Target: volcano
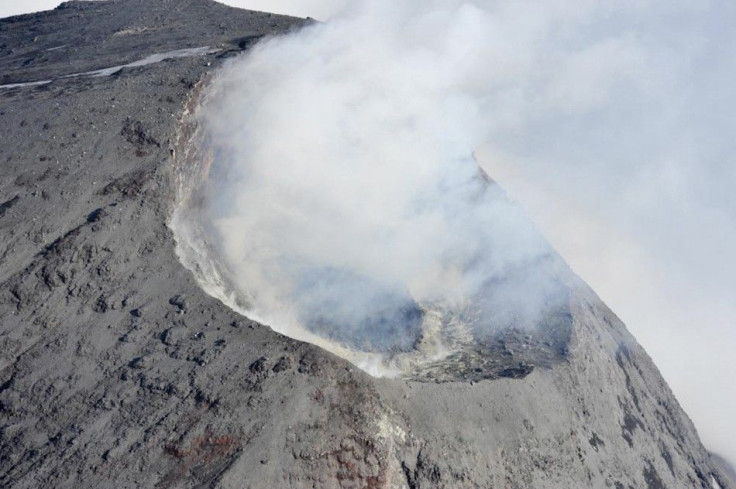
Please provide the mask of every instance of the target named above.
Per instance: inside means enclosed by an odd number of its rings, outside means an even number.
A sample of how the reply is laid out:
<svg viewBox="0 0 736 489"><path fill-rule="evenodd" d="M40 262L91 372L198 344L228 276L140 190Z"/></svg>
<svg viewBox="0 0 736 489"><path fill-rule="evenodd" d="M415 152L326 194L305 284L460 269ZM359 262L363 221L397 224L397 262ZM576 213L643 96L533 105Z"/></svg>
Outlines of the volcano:
<svg viewBox="0 0 736 489"><path fill-rule="evenodd" d="M468 335L462 327L442 329L456 350L433 361L409 362L400 377L376 377L321 346L289 337L238 312L247 310L247 298L237 297L220 265L201 247L183 241L175 223L178 209L199 209L197 187L206 177L207 160L199 153L191 117L210 81L226 63L268 37L299 29L313 21L231 8L206 0L120 0L103 2L67 2L52 11L0 20L0 119L2 126L0 193L0 486L9 488L176 487L564 488L734 488L701 444L697 432L649 357L610 309L555 255L550 272L565 291L564 302L549 312L539 329L504 328L487 335ZM376 320L391 333L396 322L413 331L428 310L399 295L401 313ZM377 344L349 338L330 338L348 348L400 354L415 351L426 331L413 342ZM474 313L470 310L437 319L448 324ZM206 236L207 229L194 220L189 235ZM483 296L493 305L493 282ZM310 322L334 320L311 315Z"/></svg>

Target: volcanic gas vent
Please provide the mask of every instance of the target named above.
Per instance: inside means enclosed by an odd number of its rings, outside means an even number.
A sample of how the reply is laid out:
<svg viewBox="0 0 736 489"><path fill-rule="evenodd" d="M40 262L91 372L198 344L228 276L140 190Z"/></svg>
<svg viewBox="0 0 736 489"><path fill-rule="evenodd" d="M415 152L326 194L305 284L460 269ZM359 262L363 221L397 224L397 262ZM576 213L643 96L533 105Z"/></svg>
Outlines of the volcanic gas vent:
<svg viewBox="0 0 736 489"><path fill-rule="evenodd" d="M563 356L569 332L568 289L559 280L564 265L516 204L478 167L473 155L475 129L468 123L468 106L443 95L437 104L409 104L392 84L376 91L360 63L349 77L341 71L356 62L351 53L333 53L314 66L314 53L287 36L267 41L223 69L210 84L182 128L176 156L181 173L180 203L172 222L183 263L194 272L204 289L235 309L287 335L322 346L376 375L399 375L439 380L524 376L536 365L548 365ZM425 87L419 79L416 89L436 97L439 87ZM297 65L284 72L289 63L272 63L286 57ZM448 94L456 87L451 80L446 80ZM331 35L314 27L313 35ZM429 113L420 107L436 107Z"/></svg>
<svg viewBox="0 0 736 489"><path fill-rule="evenodd" d="M449 381L524 377L537 367L548 367L565 358L571 327L566 287L554 278L563 263L549 248L489 274L489 263L503 255L480 246L467 255L454 257L451 249L442 250L451 257L436 263L419 263L432 269L432 282L402 281L344 261L316 260L296 245L275 252L273 248L252 247L246 232L244 241L231 241L230 230L248 229L228 223L225 227L229 199L237 199L223 182L231 175L232 161L218 158L212 138L195 114L183 122L177 149L181 199L171 224L177 237L179 256L207 292L241 313L267 323L284 334L319 345L351 361L372 374L442 382ZM475 205L512 206L494 182L476 168L472 177L473 195L468 210L473 211ZM389 250L376 250L366 245L361 252L384 254L387 261L397 259ZM252 229L254 243L263 243L258 229ZM251 262L251 254L266 263ZM430 239L423 246L431 249L433 243ZM273 273L278 281L266 280ZM453 289L455 296L442 293Z"/></svg>
<svg viewBox="0 0 736 489"><path fill-rule="evenodd" d="M334 267L311 268L301 275L292 296L299 323L311 332L359 351L390 353L413 351L421 339L424 311L405 289L388 287L365 276L360 276L350 271Z"/></svg>

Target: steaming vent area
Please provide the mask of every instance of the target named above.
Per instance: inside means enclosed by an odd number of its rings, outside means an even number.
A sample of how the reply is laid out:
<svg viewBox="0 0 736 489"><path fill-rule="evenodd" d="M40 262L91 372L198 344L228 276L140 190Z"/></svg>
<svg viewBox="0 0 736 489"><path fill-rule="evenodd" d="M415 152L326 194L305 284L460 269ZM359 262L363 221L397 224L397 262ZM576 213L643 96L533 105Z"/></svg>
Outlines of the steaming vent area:
<svg viewBox="0 0 736 489"><path fill-rule="evenodd" d="M429 382L473 382L503 378L524 378L536 368L548 368L565 359L571 335L572 320L564 293L548 299L543 309L525 320L522 310L518 318L508 312L496 290L518 287L527 271L521 268L504 279L496 277L461 305L417 301L408 293L377 289L372 284L338 269L321 270L319 276L341 284L347 289L360 289L369 312L349 322L338 322L341 316L329 314L331 308L340 308L340 304L320 304L311 300L301 305L298 321L287 315L264 314L254 305L253 294L241 287L243 277L234 276L225 258L210 216L213 174L221 173L215 154L193 116L197 105L193 101L182 123L175 157L179 190L178 204L170 223L177 240L177 252L181 261L194 275L205 291L242 315L268 325L278 332L302 341L310 342L346 359L373 376L397 378ZM530 275L537 273L537 268L553 270L562 262L552 251L528 265ZM321 282L306 279L299 301ZM481 170L479 176L484 186L496 186ZM488 314L498 307L504 308L504 316ZM556 282L561 291L565 287Z"/></svg>

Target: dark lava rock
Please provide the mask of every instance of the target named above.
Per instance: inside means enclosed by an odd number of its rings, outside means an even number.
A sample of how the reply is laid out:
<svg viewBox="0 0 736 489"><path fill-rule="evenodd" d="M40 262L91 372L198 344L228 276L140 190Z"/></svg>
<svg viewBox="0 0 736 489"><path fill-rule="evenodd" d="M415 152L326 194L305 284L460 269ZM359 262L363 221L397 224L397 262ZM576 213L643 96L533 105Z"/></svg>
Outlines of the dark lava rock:
<svg viewBox="0 0 736 489"><path fill-rule="evenodd" d="M107 216L107 212L106 210L102 208L98 208L92 212L87 216L87 222L91 223L95 223L100 221L103 218Z"/></svg>
<svg viewBox="0 0 736 489"><path fill-rule="evenodd" d="M265 371L266 370L266 366L265 366L267 359L266 357L261 357L249 365L249 369L251 373L261 373Z"/></svg>
<svg viewBox="0 0 736 489"><path fill-rule="evenodd" d="M186 297L182 295L178 295L171 297L169 300L169 304L170 304L177 307L179 311L184 312L186 312L187 308L187 304Z"/></svg>

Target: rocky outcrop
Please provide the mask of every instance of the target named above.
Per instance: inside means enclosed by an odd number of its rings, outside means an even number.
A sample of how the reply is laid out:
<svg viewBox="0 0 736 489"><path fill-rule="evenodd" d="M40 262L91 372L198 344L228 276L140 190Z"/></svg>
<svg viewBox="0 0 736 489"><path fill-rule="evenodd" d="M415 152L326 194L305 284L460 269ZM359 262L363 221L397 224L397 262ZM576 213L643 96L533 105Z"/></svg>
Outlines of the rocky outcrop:
<svg viewBox="0 0 736 489"><path fill-rule="evenodd" d="M18 488L148 487L387 487L690 488L731 487L702 447L695 430L653 364L615 316L569 270L560 271L569 289L570 333L563 358L521 373L445 382L375 379L317 347L292 340L237 314L204 293L176 257L174 238L167 225L176 201L179 175L176 148L181 122L201 81L230 57L238 54L262 37L299 27L303 20L228 8L207 0L120 0L108 2L68 2L54 11L0 20L0 84L31 84L0 88L2 133L0 185L0 486ZM108 76L64 76L126 65L151 55L207 46L213 49L122 69Z"/></svg>

